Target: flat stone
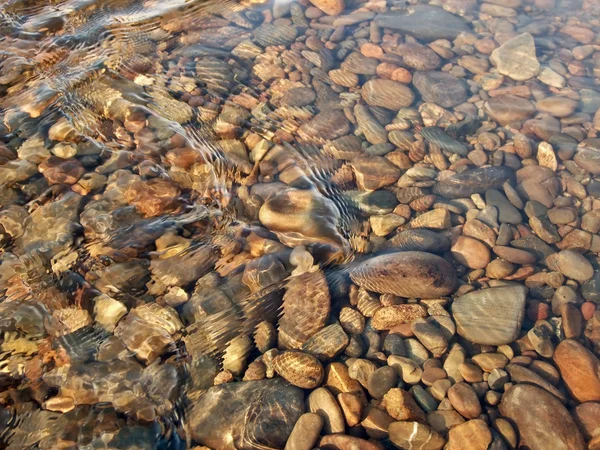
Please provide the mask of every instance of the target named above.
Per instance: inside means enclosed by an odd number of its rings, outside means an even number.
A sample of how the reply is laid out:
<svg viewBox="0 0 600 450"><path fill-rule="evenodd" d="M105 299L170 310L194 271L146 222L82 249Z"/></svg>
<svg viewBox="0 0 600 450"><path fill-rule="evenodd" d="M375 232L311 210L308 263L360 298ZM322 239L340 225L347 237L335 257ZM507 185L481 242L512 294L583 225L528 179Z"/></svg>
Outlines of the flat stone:
<svg viewBox="0 0 600 450"><path fill-rule="evenodd" d="M376 78L369 81L364 84L361 90L362 97L369 106L380 106L391 110L398 111L402 108L410 106L413 102L415 98L414 93L406 86L400 83L390 80Z"/></svg>
<svg viewBox="0 0 600 450"><path fill-rule="evenodd" d="M347 135L350 131L350 123L342 111L335 109L328 109L318 114L312 119L305 123L300 128L308 137L318 139L333 140L342 136Z"/></svg>
<svg viewBox="0 0 600 450"><path fill-rule="evenodd" d="M486 205L496 207L498 210L498 219L500 223L518 224L522 222L522 217L520 212L502 193L494 189L486 191L485 196Z"/></svg>
<svg viewBox="0 0 600 450"><path fill-rule="evenodd" d="M523 33L505 42L499 47L493 51L490 57L490 61L497 68L500 73L517 81L525 81L537 75L540 71L540 65L537 59L536 54L535 42L531 34L527 33Z"/></svg>
<svg viewBox="0 0 600 450"><path fill-rule="evenodd" d="M502 286L471 292L455 299L452 305L452 313L457 326L457 332L464 338L475 343L490 345L497 345L508 344L517 339L525 314L525 306L527 290L524 286Z"/></svg>
<svg viewBox="0 0 600 450"><path fill-rule="evenodd" d="M426 41L433 41L439 39L443 39L454 40L461 32L469 32L470 30L466 22L462 19L438 7L422 5L414 5L407 9L378 14L374 20L376 24L383 28L390 28Z"/></svg>
<svg viewBox="0 0 600 450"><path fill-rule="evenodd" d="M283 242L293 247L311 243L320 243L333 245L337 247L345 248L348 244L338 231L337 224L339 213L333 202L314 190L288 190L276 195L264 203L259 212L259 219L264 226L278 235Z"/></svg>
<svg viewBox="0 0 600 450"><path fill-rule="evenodd" d="M491 431L485 422L480 419L474 419L455 426L456 427L451 428L448 435L448 442L444 450L487 450L492 441L492 435Z"/></svg>
<svg viewBox="0 0 600 450"><path fill-rule="evenodd" d="M570 414L557 398L548 392L536 386L525 384L517 384L508 389L504 395L499 408L502 415L513 421L517 428L520 436L519 446L533 450L582 450L586 448L583 438Z"/></svg>
<svg viewBox="0 0 600 450"><path fill-rule="evenodd" d="M577 109L579 105L579 101L570 98L558 96L551 96L537 101L536 106L539 111L547 113L559 118L567 117L573 114Z"/></svg>
<svg viewBox="0 0 600 450"><path fill-rule="evenodd" d="M553 358L570 393L579 402L600 401L600 362L595 355L576 341L568 339L561 342L556 348Z"/></svg>
<svg viewBox="0 0 600 450"><path fill-rule="evenodd" d="M551 383L540 375L528 368L515 364L509 364L506 366L506 370L510 375L512 383L525 383L537 386L552 394L564 404L565 404L567 399L564 394L560 391Z"/></svg>
<svg viewBox="0 0 600 450"><path fill-rule="evenodd" d="M573 160L578 166L587 171L595 175L600 175L600 150L594 148L588 147L582 147L574 156Z"/></svg>
<svg viewBox="0 0 600 450"><path fill-rule="evenodd" d="M600 435L600 403L592 402L586 402L577 406L572 410L572 414L580 429L586 441L591 439L594 436Z"/></svg>
<svg viewBox="0 0 600 450"><path fill-rule="evenodd" d="M317 447L325 450L380 450L380 447L374 443L367 440L352 436L340 434L333 435L328 435L321 438Z"/></svg>
<svg viewBox="0 0 600 450"><path fill-rule="evenodd" d="M345 4L344 0L309 0L313 5L318 8L326 14L332 16L336 16L342 13L345 8Z"/></svg>
<svg viewBox="0 0 600 450"><path fill-rule="evenodd" d="M284 450L311 450L315 445L320 435L324 422L323 418L319 414L313 413L304 413L297 421L286 443Z"/></svg>
<svg viewBox="0 0 600 450"><path fill-rule="evenodd" d="M506 246L494 246L493 249L494 253L505 260L515 264L525 265L530 264L534 264L537 260L535 255L525 250L510 247Z"/></svg>
<svg viewBox="0 0 600 450"><path fill-rule="evenodd" d="M468 384L464 382L459 382L452 386L447 393L449 399L454 409L467 419L473 419L478 418L482 411L480 402L474 389Z"/></svg>
<svg viewBox="0 0 600 450"><path fill-rule="evenodd" d="M591 264L582 254L572 250L562 250L561 252L551 255L546 258L546 264L553 270L557 271L566 276L575 280L584 282L592 278L594 274L594 270Z"/></svg>
<svg viewBox="0 0 600 450"><path fill-rule="evenodd" d="M421 95L424 101L435 103L445 108L451 108L465 102L469 96L468 85L462 80L447 72L435 71L424 72L418 71L413 74L413 84Z"/></svg>
<svg viewBox="0 0 600 450"><path fill-rule="evenodd" d="M463 265L472 269L480 269L484 268L489 264L491 257L488 247L479 240L465 236L460 236L451 248L451 252L458 263Z"/></svg>
<svg viewBox="0 0 600 450"><path fill-rule="evenodd" d="M455 290L457 281L455 271L447 261L435 255L422 252L407 251L388 254L371 258L351 269L350 277L356 284L374 292L394 294L403 297L432 298L447 295Z"/></svg>
<svg viewBox="0 0 600 450"><path fill-rule="evenodd" d="M428 426L417 422L394 422L388 427L389 438L397 447L402 448L426 450L441 450L446 442L442 436Z"/></svg>
<svg viewBox="0 0 600 450"><path fill-rule="evenodd" d="M520 122L525 120L535 113L535 107L529 100L510 94L501 94L488 100L485 104L483 109L490 117L501 125L507 125L513 122Z"/></svg>
<svg viewBox="0 0 600 450"><path fill-rule="evenodd" d="M323 428L324 434L341 433L345 432L345 423L343 414L339 405L332 393L326 387L319 387L310 393L307 399L307 407L310 412L315 413L322 417L323 421Z"/></svg>
<svg viewBox="0 0 600 450"><path fill-rule="evenodd" d="M427 312L424 306L417 304L401 304L384 307L376 311L372 319L372 327L377 330L381 330L390 329L405 323L410 323L419 318L423 318L427 316Z"/></svg>
<svg viewBox="0 0 600 450"><path fill-rule="evenodd" d="M280 378L266 380L228 383L212 387L203 394L201 398L193 403L188 416L192 439L197 443L214 448L236 448L249 450L264 446L272 448L283 448L296 423L304 411L304 394L302 390L292 386Z"/></svg>
<svg viewBox="0 0 600 450"><path fill-rule="evenodd" d="M425 414L418 405L410 393L400 388L393 388L387 392L382 401L381 406L385 408L389 415L400 421L416 421L420 423L425 423Z"/></svg>

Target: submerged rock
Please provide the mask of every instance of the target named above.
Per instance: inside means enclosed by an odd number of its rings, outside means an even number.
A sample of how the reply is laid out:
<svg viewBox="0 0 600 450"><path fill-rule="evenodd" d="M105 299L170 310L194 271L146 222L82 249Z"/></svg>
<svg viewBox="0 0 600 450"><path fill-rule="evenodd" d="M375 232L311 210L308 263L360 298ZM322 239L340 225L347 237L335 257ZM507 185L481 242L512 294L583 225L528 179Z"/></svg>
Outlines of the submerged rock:
<svg viewBox="0 0 600 450"><path fill-rule="evenodd" d="M196 401L191 405L188 416L192 439L197 443L220 449L241 449L250 450L258 447L283 448L296 422L304 412L304 394L302 390L289 384L280 378L245 382L237 382L216 386L209 389Z"/></svg>

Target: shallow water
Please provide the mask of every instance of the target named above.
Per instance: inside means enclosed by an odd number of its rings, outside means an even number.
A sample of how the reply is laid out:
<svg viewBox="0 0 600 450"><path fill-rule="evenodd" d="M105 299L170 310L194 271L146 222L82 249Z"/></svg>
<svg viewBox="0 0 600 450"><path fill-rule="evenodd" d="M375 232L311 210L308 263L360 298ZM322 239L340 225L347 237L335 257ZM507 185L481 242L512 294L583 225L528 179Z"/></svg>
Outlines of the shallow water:
<svg viewBox="0 0 600 450"><path fill-rule="evenodd" d="M511 411L510 384L534 384L570 406L600 401L600 382L592 368L580 380L564 369L567 358L579 358L597 369L600 349L600 282L598 254L600 250L600 3L595 0L447 0L412 2L387 0L242 1L4 1L0 12L0 448L78 449L284 448L410 448L428 437L430 448L466 449L468 433L482 439L482 448L503 449L515 444L495 419L504 415L530 448L585 448L594 431L559 405L562 428L536 409L527 414L557 432L532 436L530 422ZM484 353L506 354L502 367L481 366L486 376L458 376L460 361L477 372ZM465 378L470 384L445 399L445 389ZM488 423L469 420L470 432L459 423L482 416ZM478 298L466 293L493 288ZM584 412L592 425L600 414ZM319 410L327 420L304 415ZM439 419L451 409L456 417Z"/></svg>

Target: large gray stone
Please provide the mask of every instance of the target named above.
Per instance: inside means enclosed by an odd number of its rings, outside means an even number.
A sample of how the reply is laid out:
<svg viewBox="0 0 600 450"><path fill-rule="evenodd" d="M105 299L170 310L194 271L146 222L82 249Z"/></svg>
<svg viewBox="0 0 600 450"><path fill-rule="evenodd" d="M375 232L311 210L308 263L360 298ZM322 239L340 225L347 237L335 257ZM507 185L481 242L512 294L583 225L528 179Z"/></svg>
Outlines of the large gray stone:
<svg viewBox="0 0 600 450"><path fill-rule="evenodd" d="M253 450L257 448L283 448L295 424L304 411L304 394L302 390L289 384L280 378L224 384L212 387L192 405L188 415L192 438L196 443L223 450Z"/></svg>
<svg viewBox="0 0 600 450"><path fill-rule="evenodd" d="M540 71L540 65L537 59L536 54L535 42L531 34L527 33L523 33L507 41L491 53L490 60L500 73L517 81L522 81L527 80L537 75Z"/></svg>
<svg viewBox="0 0 600 450"><path fill-rule="evenodd" d="M524 317L527 292L527 288L520 285L497 287L470 292L454 300L452 307L452 311L459 335L472 342L487 345L497 345L508 344L517 339Z"/></svg>
<svg viewBox="0 0 600 450"><path fill-rule="evenodd" d="M453 40L462 32L469 32L470 30L466 22L461 18L438 7L422 5L416 5L405 9L379 14L375 19L375 23L380 26L386 28L390 28L426 41L433 41L439 39L446 39Z"/></svg>

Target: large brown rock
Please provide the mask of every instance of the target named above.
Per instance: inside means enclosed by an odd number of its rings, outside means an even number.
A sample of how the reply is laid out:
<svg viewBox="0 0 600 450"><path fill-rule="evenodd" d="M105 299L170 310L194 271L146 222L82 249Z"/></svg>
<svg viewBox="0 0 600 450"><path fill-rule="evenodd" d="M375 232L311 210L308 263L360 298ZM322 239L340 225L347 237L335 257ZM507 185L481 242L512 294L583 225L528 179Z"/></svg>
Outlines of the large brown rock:
<svg viewBox="0 0 600 450"><path fill-rule="evenodd" d="M468 293L454 300L452 310L458 333L467 340L478 344L495 345L509 344L517 339L524 318L527 288L516 285L489 288Z"/></svg>
<svg viewBox="0 0 600 450"><path fill-rule="evenodd" d="M375 292L393 294L403 297L432 298L448 295L456 289L457 279L454 269L447 261L440 257L429 253L412 251L407 251L378 256L361 263L350 271L350 277L358 285Z"/></svg>
<svg viewBox="0 0 600 450"><path fill-rule="evenodd" d="M535 386L524 384L517 384L508 389L504 395L500 407L500 411L503 416L511 420L517 427L520 437L519 448L526 448L530 450L585 450L586 447L583 438L570 414L557 398L543 389Z"/></svg>
<svg viewBox="0 0 600 450"><path fill-rule="evenodd" d="M304 411L304 394L302 390L289 384L280 378L275 379L224 384L210 388L201 398L192 404L188 417L192 438L195 442L212 448L227 449L283 448L294 426Z"/></svg>
<svg viewBox="0 0 600 450"><path fill-rule="evenodd" d="M600 401L600 361L595 355L576 341L568 339L561 342L556 348L554 354L554 360L569 391L574 398L579 402Z"/></svg>
<svg viewBox="0 0 600 450"><path fill-rule="evenodd" d="M520 122L530 117L535 111L535 107L529 100L510 94L502 94L490 99L484 106L484 110L490 117L501 125L507 125L513 122Z"/></svg>

